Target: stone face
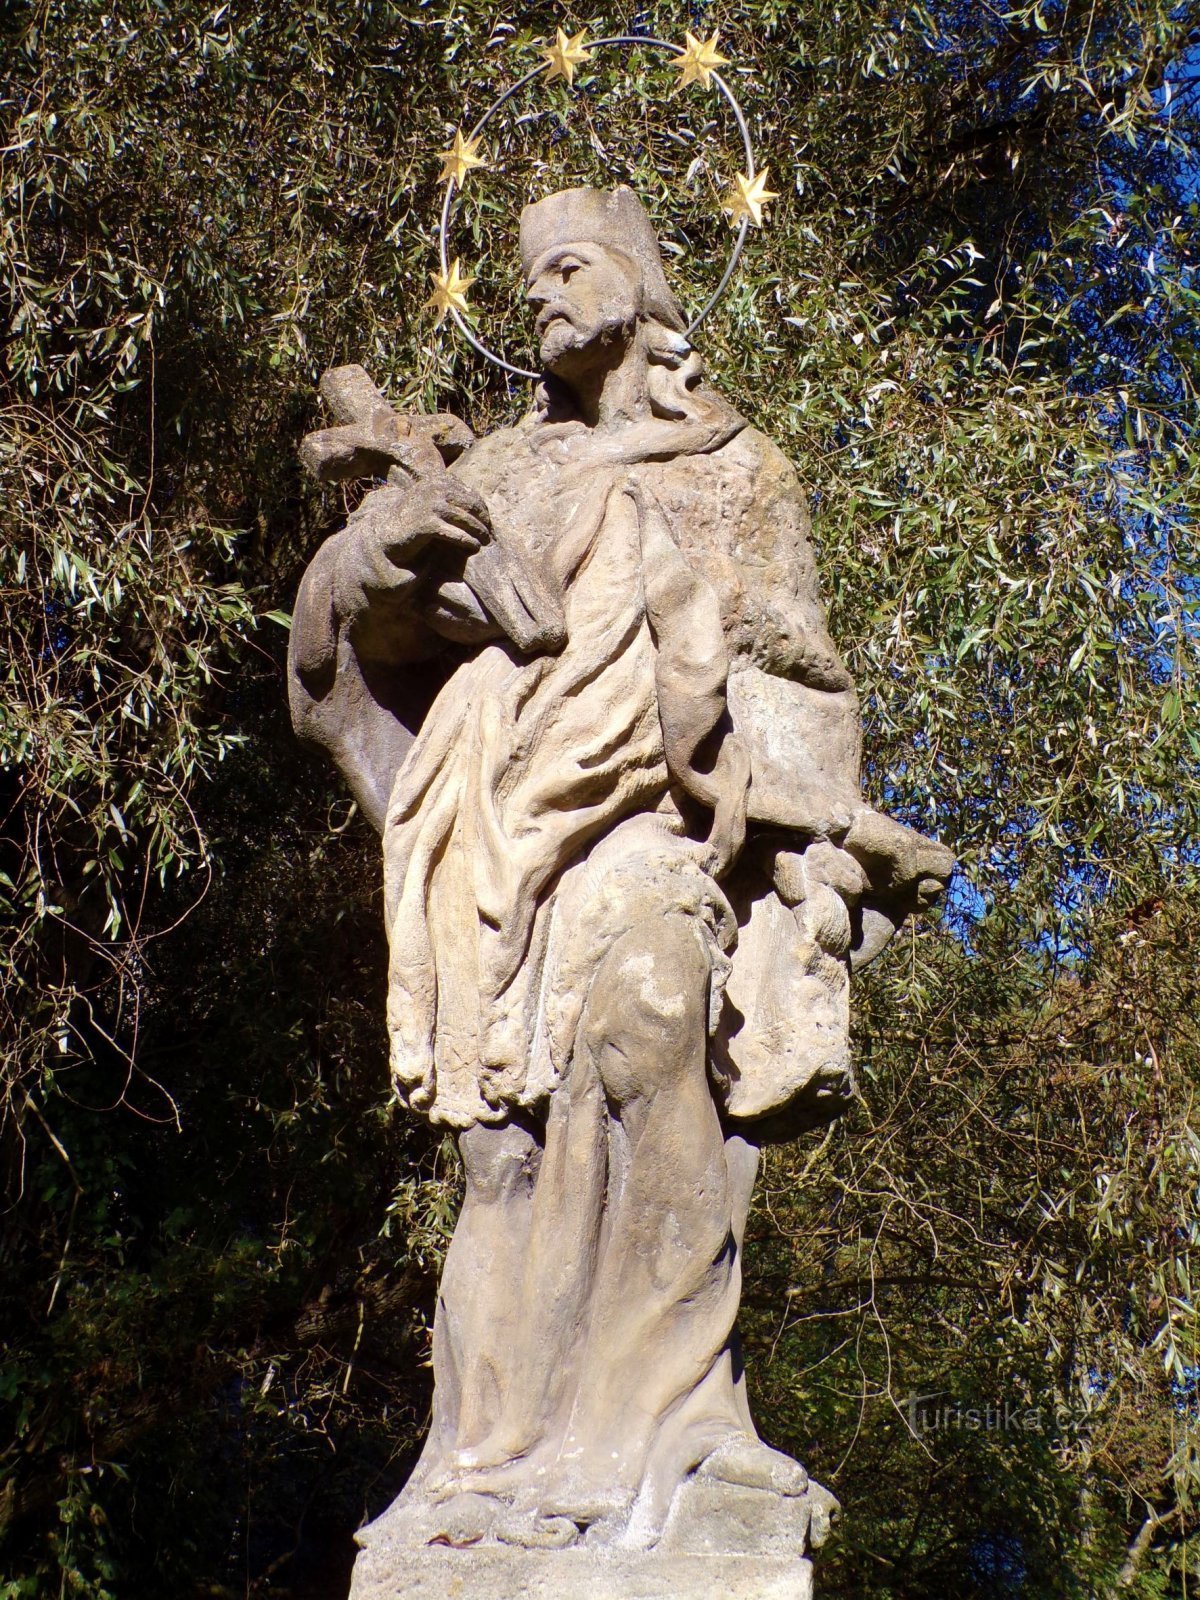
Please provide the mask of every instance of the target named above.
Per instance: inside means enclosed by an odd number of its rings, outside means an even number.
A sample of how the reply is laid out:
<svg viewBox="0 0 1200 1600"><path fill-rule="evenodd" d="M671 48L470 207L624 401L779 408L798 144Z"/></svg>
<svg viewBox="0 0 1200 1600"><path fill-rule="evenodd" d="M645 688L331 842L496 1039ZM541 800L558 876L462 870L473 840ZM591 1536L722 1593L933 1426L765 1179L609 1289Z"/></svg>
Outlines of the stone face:
<svg viewBox="0 0 1200 1600"><path fill-rule="evenodd" d="M760 1144L836 1117L849 1096L849 974L945 886L949 852L866 806L860 794L858 701L826 628L801 488L783 454L703 382L645 216L633 195L570 191L526 210L521 245L545 374L526 420L478 440L454 418L396 415L360 368L338 368L322 385L337 424L305 441L304 463L326 480L387 475L309 564L294 611L289 684L296 730L334 759L382 838L390 960L387 1020L397 1098L458 1139L466 1195L441 1282L434 1332L435 1411L425 1452L398 1501L363 1534L354 1595L807 1595L809 1551L822 1541L836 1506L800 1466L760 1441L749 1413L735 1330L744 1232Z"/></svg>

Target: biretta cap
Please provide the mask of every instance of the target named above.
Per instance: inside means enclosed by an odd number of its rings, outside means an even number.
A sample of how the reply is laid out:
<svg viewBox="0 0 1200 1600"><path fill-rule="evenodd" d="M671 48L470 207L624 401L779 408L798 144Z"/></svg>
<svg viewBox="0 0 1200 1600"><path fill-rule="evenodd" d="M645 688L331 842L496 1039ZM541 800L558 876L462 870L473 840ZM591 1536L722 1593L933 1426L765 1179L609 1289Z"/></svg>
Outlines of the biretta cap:
<svg viewBox="0 0 1200 1600"><path fill-rule="evenodd" d="M608 191L584 187L559 192L524 207L520 221L520 245L523 269L527 277L534 264L548 250L572 243L590 243L614 247L634 258L642 268L645 310L653 318L682 333L687 323L667 282L658 240L651 221L638 197L627 185Z"/></svg>

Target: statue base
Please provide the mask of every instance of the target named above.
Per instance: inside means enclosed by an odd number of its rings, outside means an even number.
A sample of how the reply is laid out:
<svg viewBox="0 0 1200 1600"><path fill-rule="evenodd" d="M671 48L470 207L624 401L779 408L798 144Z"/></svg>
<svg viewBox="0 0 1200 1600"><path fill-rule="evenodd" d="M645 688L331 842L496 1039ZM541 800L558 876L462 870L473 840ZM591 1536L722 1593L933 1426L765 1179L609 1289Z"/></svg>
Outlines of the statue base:
<svg viewBox="0 0 1200 1600"><path fill-rule="evenodd" d="M804 1558L724 1555L692 1555L658 1550L642 1553L624 1553L608 1549L526 1550L489 1545L463 1550L434 1546L422 1550L364 1551L355 1564L350 1600L811 1600L813 1592L812 1564Z"/></svg>
<svg viewBox="0 0 1200 1600"><path fill-rule="evenodd" d="M682 1486L660 1539L651 1549L638 1550L616 1543L587 1542L563 1548L530 1548L489 1537L461 1547L445 1542L419 1543L413 1538L420 1523L403 1499L358 1536L362 1549L355 1565L349 1600L813 1600L813 1566L806 1553L822 1541L837 1507L833 1497L814 1483L804 1495L791 1496L692 1477Z"/></svg>

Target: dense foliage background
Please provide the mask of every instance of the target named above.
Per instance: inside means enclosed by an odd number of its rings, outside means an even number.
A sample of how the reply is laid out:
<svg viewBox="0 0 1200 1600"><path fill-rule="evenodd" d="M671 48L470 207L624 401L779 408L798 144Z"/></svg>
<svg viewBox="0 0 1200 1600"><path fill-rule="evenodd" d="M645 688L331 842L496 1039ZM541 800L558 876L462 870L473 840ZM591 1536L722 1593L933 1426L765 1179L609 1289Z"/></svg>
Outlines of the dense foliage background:
<svg viewBox="0 0 1200 1600"><path fill-rule="evenodd" d="M728 1L622 10L345 0L279 5L182 0L18 0L0 13L0 597L0 869L4 1208L0 1221L0 1597L342 1594L356 1525L395 1494L417 1449L429 1402L428 1315L457 1192L454 1153L387 1107L377 849L337 782L294 747L283 708L284 622L305 560L345 507L301 482L294 453L325 365L360 359L403 405L459 410L481 432L526 402L422 312L439 194L435 156L556 27L720 32L779 201L702 341L714 379L791 453L811 490L834 628L865 694L873 797L955 845L962 863L946 917L914 928L857 986L862 1104L826 1138L770 1152L750 1249L745 1322L753 1396L765 1432L840 1494L849 1514L822 1576L829 1597L1180 1596L1200 1592L1200 1342L1193 1282L1200 1225L1197 601L1200 6L1157 0ZM487 332L519 353L512 204L570 179L625 177L651 201L690 304L714 284L729 239L716 200L738 157L720 102L696 89L672 98L662 58L635 52L521 101L504 172L472 181L456 234Z"/></svg>

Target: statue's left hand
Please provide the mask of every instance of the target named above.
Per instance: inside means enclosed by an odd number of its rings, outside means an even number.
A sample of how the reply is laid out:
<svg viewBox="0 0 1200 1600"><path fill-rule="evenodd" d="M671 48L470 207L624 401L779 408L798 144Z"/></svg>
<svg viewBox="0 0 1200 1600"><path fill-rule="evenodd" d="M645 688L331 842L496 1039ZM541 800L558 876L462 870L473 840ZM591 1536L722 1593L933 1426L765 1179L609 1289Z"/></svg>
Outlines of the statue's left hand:
<svg viewBox="0 0 1200 1600"><path fill-rule="evenodd" d="M856 813L841 847L861 864L876 895L906 903L912 910L922 910L934 905L944 892L955 864L953 854L946 847L911 828L868 807Z"/></svg>

